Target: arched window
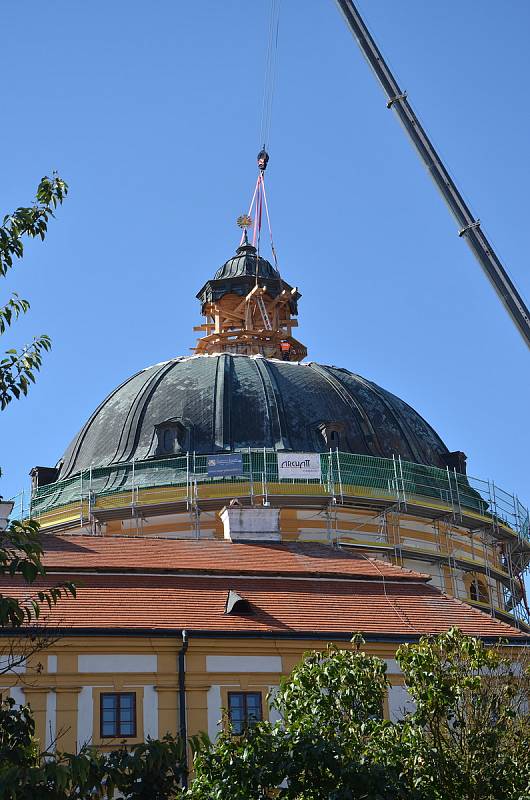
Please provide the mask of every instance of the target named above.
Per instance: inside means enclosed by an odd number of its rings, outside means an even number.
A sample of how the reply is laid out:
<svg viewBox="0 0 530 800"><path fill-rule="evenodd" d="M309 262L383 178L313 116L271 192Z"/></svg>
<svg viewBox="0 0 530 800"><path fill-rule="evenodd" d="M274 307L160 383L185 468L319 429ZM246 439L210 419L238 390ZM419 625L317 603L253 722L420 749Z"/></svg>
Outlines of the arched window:
<svg viewBox="0 0 530 800"><path fill-rule="evenodd" d="M489 596L487 588L483 581L477 579L473 579L470 584L469 591L471 601L476 602L485 603L489 603Z"/></svg>

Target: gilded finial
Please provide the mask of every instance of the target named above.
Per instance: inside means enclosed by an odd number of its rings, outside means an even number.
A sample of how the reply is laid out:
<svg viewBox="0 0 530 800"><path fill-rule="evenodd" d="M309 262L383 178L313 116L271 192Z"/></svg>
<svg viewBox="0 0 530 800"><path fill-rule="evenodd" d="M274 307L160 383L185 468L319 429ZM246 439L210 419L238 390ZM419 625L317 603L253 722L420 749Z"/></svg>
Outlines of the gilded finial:
<svg viewBox="0 0 530 800"><path fill-rule="evenodd" d="M237 225L241 228L245 230L245 234L247 229L253 225L253 221L249 214L241 214L237 219Z"/></svg>

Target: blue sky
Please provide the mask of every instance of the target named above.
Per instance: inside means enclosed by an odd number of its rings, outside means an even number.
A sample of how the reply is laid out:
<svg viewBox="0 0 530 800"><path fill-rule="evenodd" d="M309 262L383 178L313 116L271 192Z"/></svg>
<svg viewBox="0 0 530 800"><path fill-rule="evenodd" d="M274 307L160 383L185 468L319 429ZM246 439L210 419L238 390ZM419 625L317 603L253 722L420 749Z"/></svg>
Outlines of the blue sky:
<svg viewBox="0 0 530 800"><path fill-rule="evenodd" d="M5 344L21 344L36 333L49 332L54 346L29 397L12 405L0 418L1 493L8 497L24 486L31 466L54 464L90 413L111 389L139 368L191 350L200 313L194 293L233 252L239 236L234 219L246 209L255 178L269 5L262 0L189 3L175 0L20 3L9 0L2 7L4 36L0 57L3 79L0 211L28 203L40 176L56 168L68 180L71 192L44 245L34 242L1 289L4 297L11 288L31 300L32 309ZM332 0L282 0L277 79L267 179L275 237L283 275L301 289L299 337L307 344L310 359L348 367L402 396L434 426L450 448L468 453L470 474L490 478L530 502L529 448L530 355L467 247L380 91ZM530 105L528 97L530 6L526 0L445 0L444 4L412 0L359 0L360 9L420 117L522 293L530 298L528 238L530 167Z"/></svg>

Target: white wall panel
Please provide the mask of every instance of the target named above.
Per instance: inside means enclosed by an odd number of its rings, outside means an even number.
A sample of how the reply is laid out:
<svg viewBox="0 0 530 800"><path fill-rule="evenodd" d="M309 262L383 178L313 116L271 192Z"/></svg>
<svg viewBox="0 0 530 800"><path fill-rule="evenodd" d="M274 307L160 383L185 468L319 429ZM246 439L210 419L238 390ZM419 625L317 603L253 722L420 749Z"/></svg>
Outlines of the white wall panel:
<svg viewBox="0 0 530 800"><path fill-rule="evenodd" d="M99 673L103 672L108 673L153 672L157 672L157 655L151 655L123 654L109 655L80 655L78 658L78 671L81 673Z"/></svg>
<svg viewBox="0 0 530 800"><path fill-rule="evenodd" d="M249 672L253 673L274 672L282 673L282 660L280 656L206 656L206 667L208 672L225 672L236 673Z"/></svg>
<svg viewBox="0 0 530 800"><path fill-rule="evenodd" d="M45 747L49 751L54 752L56 748L55 741L57 735L56 726L56 700L57 696L55 691L50 691L47 693L46 710L46 724Z"/></svg>
<svg viewBox="0 0 530 800"><path fill-rule="evenodd" d="M209 689L207 695L207 708L208 730L208 735L212 742L216 741L217 736L221 729L220 723L222 714L221 709L221 687L218 685L212 685Z"/></svg>
<svg viewBox="0 0 530 800"><path fill-rule="evenodd" d="M25 696L23 688L18 686L11 687L9 692L10 696L15 702L17 706L25 705Z"/></svg>
<svg viewBox="0 0 530 800"><path fill-rule="evenodd" d="M144 685L143 706L143 717L144 737L145 741L149 737L152 739L158 739L158 696L153 685Z"/></svg>
<svg viewBox="0 0 530 800"><path fill-rule="evenodd" d="M401 685L389 686L388 695L389 714L392 721L396 721L403 718L404 714L414 711L415 705L411 699L407 689Z"/></svg>
<svg viewBox="0 0 530 800"><path fill-rule="evenodd" d="M276 708L271 706L271 702L277 694L279 687L275 686L269 686L269 690L270 694L269 699L269 722L273 723L281 721L282 717Z"/></svg>
<svg viewBox="0 0 530 800"><path fill-rule="evenodd" d="M90 744L93 736L93 698L92 687L84 686L78 695L78 709L77 732L77 748L78 752L84 744Z"/></svg>

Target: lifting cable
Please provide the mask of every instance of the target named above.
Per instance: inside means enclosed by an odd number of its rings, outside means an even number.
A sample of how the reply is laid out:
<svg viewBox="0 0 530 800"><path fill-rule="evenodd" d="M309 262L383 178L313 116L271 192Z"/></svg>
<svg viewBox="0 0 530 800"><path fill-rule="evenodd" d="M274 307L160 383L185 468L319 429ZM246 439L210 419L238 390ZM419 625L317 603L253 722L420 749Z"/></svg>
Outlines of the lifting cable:
<svg viewBox="0 0 530 800"><path fill-rule="evenodd" d="M238 223L244 228L240 243L240 247L247 239L246 228L254 223L252 245L257 249L256 268L256 281L257 283L261 235L261 231L264 209L267 223L275 269L279 273L277 254L274 245L270 216L265 187L264 175L269 158L266 148L269 142L276 73L276 65L278 46L279 21L281 0L271 0L268 35L263 96L260 129L260 142L264 143L257 157L258 163L258 176L247 215L240 216Z"/></svg>
<svg viewBox="0 0 530 800"><path fill-rule="evenodd" d="M277 54L278 48L278 41L280 8L281 0L271 0L265 74L259 141L263 144L264 151L269 143L275 84Z"/></svg>

